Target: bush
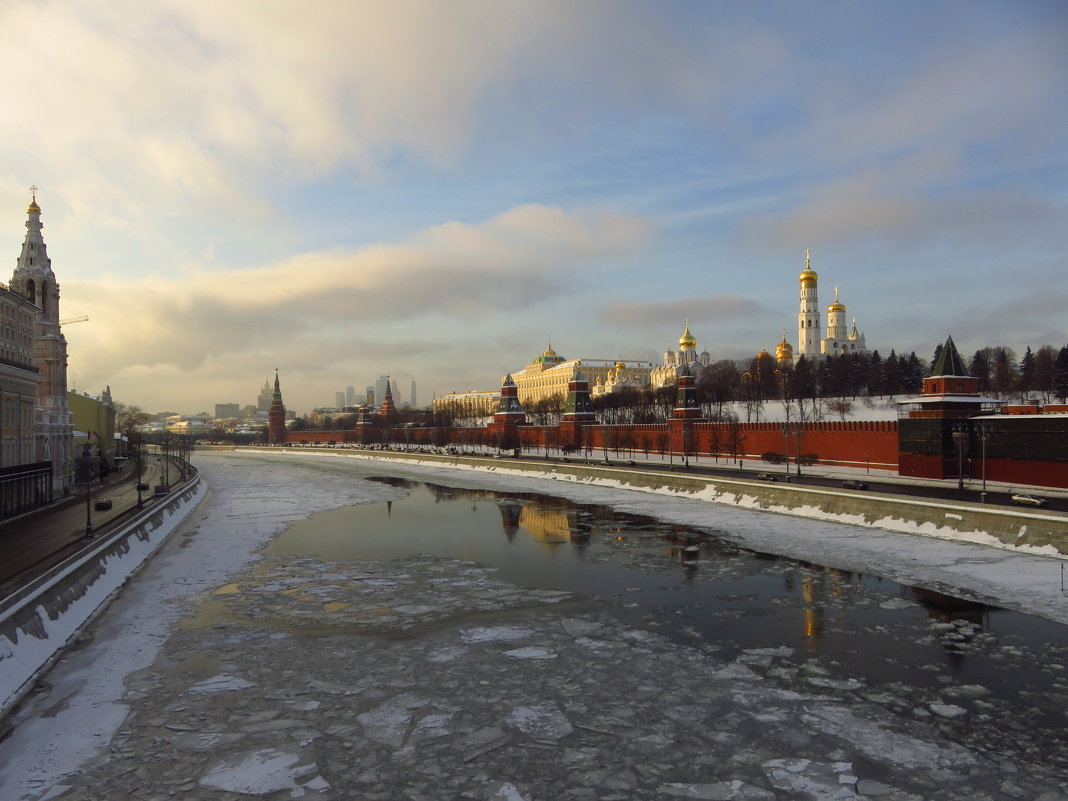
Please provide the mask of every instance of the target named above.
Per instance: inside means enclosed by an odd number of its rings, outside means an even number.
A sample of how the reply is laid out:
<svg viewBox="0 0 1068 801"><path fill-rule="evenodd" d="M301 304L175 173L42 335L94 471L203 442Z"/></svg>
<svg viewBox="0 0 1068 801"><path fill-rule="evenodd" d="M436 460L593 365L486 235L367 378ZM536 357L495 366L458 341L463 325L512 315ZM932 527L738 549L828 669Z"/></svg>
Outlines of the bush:
<svg viewBox="0 0 1068 801"><path fill-rule="evenodd" d="M782 454L775 452L766 452L761 456L762 460L771 464L781 465L786 462L786 457Z"/></svg>

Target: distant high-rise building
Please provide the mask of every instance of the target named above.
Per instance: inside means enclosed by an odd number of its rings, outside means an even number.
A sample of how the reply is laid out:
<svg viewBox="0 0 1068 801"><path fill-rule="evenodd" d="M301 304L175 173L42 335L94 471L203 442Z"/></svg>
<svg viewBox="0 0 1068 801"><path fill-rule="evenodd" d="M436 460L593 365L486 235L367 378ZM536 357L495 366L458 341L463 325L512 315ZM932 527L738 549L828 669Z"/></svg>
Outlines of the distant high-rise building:
<svg viewBox="0 0 1068 801"><path fill-rule="evenodd" d="M345 406L354 406L356 401L356 396L355 389L353 385L349 385L346 389L345 394Z"/></svg>
<svg viewBox="0 0 1068 801"><path fill-rule="evenodd" d="M365 395L366 393L365 401L367 405L371 406L375 406L375 400L376 396L375 387L372 385L367 385L365 388Z"/></svg>
<svg viewBox="0 0 1068 801"><path fill-rule="evenodd" d="M414 380L411 382L410 393L410 404L413 408L417 407L417 396L416 383Z"/></svg>
<svg viewBox="0 0 1068 801"><path fill-rule="evenodd" d="M335 406L339 409L343 408L346 404L346 393L341 391L335 392Z"/></svg>
<svg viewBox="0 0 1068 801"><path fill-rule="evenodd" d="M271 404L273 395L273 391L270 384L269 379L265 379L264 385L260 390L257 401L257 411L264 412L269 411Z"/></svg>
<svg viewBox="0 0 1068 801"><path fill-rule="evenodd" d="M215 404L215 418L236 418L240 416L241 412L241 406L237 403L223 403L219 404Z"/></svg>
<svg viewBox="0 0 1068 801"><path fill-rule="evenodd" d="M374 387L374 395L380 405L386 396L387 392L389 380L387 376L382 375L376 380Z"/></svg>

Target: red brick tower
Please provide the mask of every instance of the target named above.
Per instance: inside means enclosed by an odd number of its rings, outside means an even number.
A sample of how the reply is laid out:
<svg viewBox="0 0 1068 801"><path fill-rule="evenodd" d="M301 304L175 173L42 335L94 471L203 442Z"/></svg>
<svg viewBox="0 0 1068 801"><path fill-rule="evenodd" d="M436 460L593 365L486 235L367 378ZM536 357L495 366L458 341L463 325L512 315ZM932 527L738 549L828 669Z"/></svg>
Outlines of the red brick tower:
<svg viewBox="0 0 1068 801"><path fill-rule="evenodd" d="M277 368L272 399L268 414L268 440L270 444L282 444L285 440L285 426L286 408L283 404Z"/></svg>
<svg viewBox="0 0 1068 801"><path fill-rule="evenodd" d="M520 444L518 428L526 423L525 414L519 401L517 388L510 374L505 377L502 385L499 406L489 427L500 449L518 451Z"/></svg>
<svg viewBox="0 0 1068 801"><path fill-rule="evenodd" d="M379 415L382 421L387 423L396 420L399 415L395 406L392 393L391 382L387 375L385 394L381 405L379 409Z"/></svg>

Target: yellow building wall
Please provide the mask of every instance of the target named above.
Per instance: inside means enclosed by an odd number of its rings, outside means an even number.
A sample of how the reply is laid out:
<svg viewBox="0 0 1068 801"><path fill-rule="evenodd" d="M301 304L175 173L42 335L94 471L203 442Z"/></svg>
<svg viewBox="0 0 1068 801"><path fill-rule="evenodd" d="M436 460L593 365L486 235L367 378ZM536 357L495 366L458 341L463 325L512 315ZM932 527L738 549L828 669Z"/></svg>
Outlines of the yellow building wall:
<svg viewBox="0 0 1068 801"><path fill-rule="evenodd" d="M68 391L67 396L68 409L72 412L74 430L81 432L96 432L99 437L99 445L101 452L109 462L117 455L114 437L115 431L115 416L114 407L95 398ZM90 439L95 447L97 443L95 437Z"/></svg>

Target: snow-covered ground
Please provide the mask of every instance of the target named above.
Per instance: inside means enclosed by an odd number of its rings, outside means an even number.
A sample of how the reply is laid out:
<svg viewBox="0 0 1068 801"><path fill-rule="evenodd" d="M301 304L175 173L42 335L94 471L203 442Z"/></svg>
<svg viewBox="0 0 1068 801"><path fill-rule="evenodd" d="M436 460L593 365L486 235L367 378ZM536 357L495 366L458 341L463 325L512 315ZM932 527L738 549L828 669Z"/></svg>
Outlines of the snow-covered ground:
<svg viewBox="0 0 1068 801"><path fill-rule="evenodd" d="M783 689L746 665L636 629L572 597L513 587L472 563L413 557L386 565L268 557L255 552L290 523L326 509L400 497L403 490L357 477L388 472L452 485L546 492L679 523L723 530L747 547L963 593L1068 623L1068 602L1060 592L1060 561L987 548L738 509L675 497L535 479L294 453L283 456L204 454L198 462L213 491L196 512L47 678L49 686L31 697L12 721L13 732L0 744L0 799L281 797L306 798L474 798L937 799L1066 798L1064 779L1042 765L975 752L948 739L939 723L960 714L954 702L934 704L930 726L896 717L875 702L847 705L815 689ZM751 664L779 659L771 652L745 655Z"/></svg>

